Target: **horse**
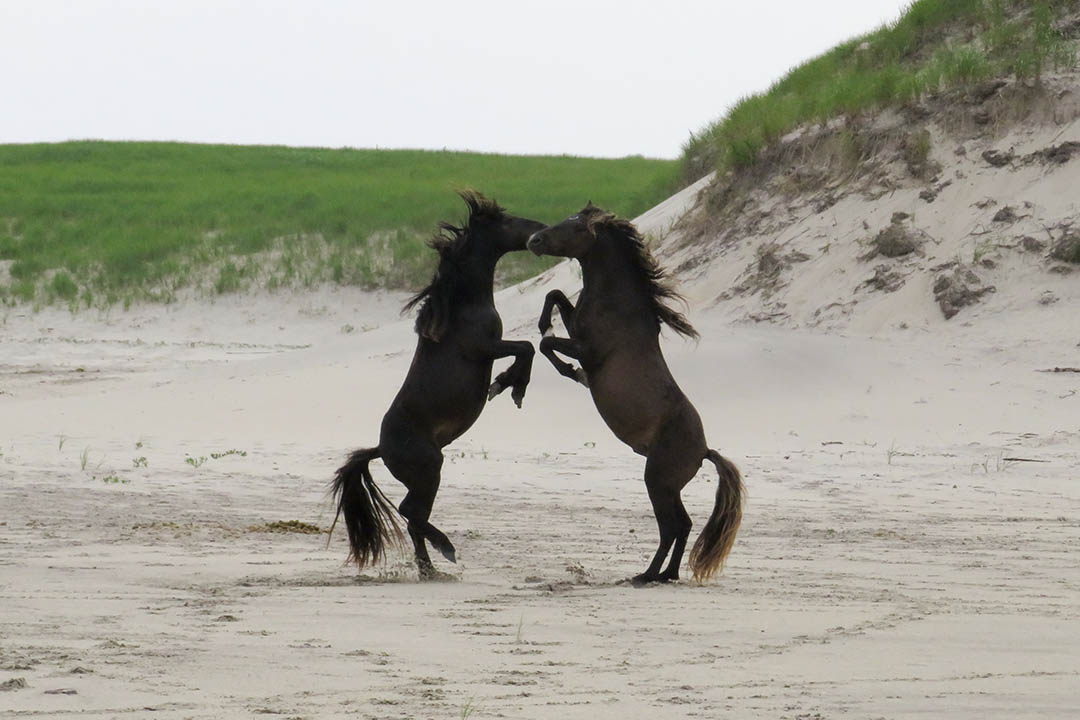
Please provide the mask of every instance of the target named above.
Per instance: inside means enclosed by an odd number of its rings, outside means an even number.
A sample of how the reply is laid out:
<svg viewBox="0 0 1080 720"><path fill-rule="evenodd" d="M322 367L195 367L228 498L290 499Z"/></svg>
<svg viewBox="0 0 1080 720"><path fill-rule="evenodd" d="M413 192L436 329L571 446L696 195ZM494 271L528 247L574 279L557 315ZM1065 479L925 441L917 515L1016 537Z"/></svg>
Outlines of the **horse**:
<svg viewBox="0 0 1080 720"><path fill-rule="evenodd" d="M713 512L688 556L695 581L705 581L720 570L734 542L742 516L743 483L738 467L707 445L700 415L673 378L658 343L662 323L683 336L696 339L699 335L683 314L672 308L667 301L682 301L634 225L589 203L578 213L531 236L526 246L536 254L575 258L581 265L583 287L576 306L559 289L547 293L538 324L543 337L538 348L560 374L587 386L601 417L617 437L646 460L644 478L659 530L660 544L647 570L631 579L635 585L678 580L680 566L692 524L680 495L706 458L715 465L719 478ZM559 309L569 338L551 335L553 308ZM662 572L661 566L670 549L672 559ZM561 359L559 355L579 361L579 368Z"/></svg>
<svg viewBox="0 0 1080 720"><path fill-rule="evenodd" d="M459 192L470 213L463 227L440 222L440 229L428 243L439 255L438 267L430 284L405 303L403 313L420 306L414 327L419 339L406 378L382 420L378 446L354 451L336 472L331 489L337 508L334 523L343 516L350 546L349 561L355 561L360 570L383 559L389 543L405 544L393 506L372 479L368 462L380 457L391 474L408 490L397 510L406 522L421 580L448 578L433 567L425 542L430 542L449 562L456 563L456 550L445 534L428 522L440 483L444 447L465 433L478 419L486 402L508 389L520 409L529 381L535 349L530 341L502 340L502 323L493 301L494 273L498 260L508 252L525 250L526 240L546 224L508 214L495 202L474 191ZM491 380L495 359L514 357L511 366Z"/></svg>

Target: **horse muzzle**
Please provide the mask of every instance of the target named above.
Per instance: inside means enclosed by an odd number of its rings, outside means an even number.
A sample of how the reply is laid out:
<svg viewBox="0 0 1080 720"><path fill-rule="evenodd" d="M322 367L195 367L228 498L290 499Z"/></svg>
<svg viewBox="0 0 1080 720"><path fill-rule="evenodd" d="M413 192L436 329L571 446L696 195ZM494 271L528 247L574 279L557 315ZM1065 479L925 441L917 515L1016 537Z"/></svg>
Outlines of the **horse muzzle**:
<svg viewBox="0 0 1080 720"><path fill-rule="evenodd" d="M544 239L540 237L541 233L533 233L529 238L526 244L527 249L539 256L544 254L545 244Z"/></svg>

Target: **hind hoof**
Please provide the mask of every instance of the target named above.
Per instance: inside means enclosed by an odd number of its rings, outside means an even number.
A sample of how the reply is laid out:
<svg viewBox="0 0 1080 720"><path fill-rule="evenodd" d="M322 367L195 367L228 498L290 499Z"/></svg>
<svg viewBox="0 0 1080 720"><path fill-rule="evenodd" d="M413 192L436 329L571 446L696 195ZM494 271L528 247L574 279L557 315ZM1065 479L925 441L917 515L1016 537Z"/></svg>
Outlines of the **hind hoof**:
<svg viewBox="0 0 1080 720"><path fill-rule="evenodd" d="M644 573L630 579L631 584L636 587L643 587L650 584L659 583L664 583L669 582L664 576Z"/></svg>
<svg viewBox="0 0 1080 720"><path fill-rule="evenodd" d="M431 566L425 568L421 568L419 572L419 578L421 582L455 582L459 579L451 574L440 571Z"/></svg>
<svg viewBox="0 0 1080 720"><path fill-rule="evenodd" d="M432 544L441 554L445 559L452 563L456 564L456 550L452 544L448 540L444 543L439 543L438 545Z"/></svg>

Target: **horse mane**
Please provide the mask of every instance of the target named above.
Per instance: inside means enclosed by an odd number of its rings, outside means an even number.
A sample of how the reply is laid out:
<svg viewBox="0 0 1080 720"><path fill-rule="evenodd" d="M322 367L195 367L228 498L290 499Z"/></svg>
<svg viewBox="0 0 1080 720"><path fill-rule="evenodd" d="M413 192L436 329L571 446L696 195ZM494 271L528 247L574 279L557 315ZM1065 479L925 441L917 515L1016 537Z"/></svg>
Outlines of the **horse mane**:
<svg viewBox="0 0 1080 720"><path fill-rule="evenodd" d="M444 222L439 223L439 230L427 241L427 245L438 252L439 264L428 286L410 298L403 308L403 314L420 305L415 325L416 334L438 343L445 334L450 320L452 305L458 294L463 274L461 264L470 242L470 229L475 222L496 220L502 217L504 210L494 201L475 191L466 190L457 192L469 209L469 216L464 225L460 227Z"/></svg>
<svg viewBox="0 0 1080 720"><path fill-rule="evenodd" d="M671 279L649 250L645 240L631 221L618 218L612 213L597 208L590 203L579 213L585 217L587 229L594 235L604 229L621 240L620 246L624 248L648 293L651 308L658 322L667 325L677 333L689 338L698 339L700 335L683 314L670 306L667 301L673 301L686 306L686 300L673 287Z"/></svg>

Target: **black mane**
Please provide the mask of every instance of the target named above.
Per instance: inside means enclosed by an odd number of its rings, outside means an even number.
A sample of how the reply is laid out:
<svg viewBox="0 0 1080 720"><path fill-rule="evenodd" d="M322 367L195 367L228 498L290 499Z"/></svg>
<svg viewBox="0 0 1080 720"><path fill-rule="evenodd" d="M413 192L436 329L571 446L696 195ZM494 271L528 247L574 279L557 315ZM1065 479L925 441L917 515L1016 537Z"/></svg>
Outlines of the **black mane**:
<svg viewBox="0 0 1080 720"><path fill-rule="evenodd" d="M451 313L452 304L457 295L462 275L461 262L468 248L470 240L470 229L479 221L490 222L500 219L505 211L495 202L474 191L460 191L459 194L469 209L469 216L464 226L458 227L444 222L439 224L439 231L426 243L439 254L439 264L429 285L408 300L401 312L405 313L420 304L414 329L418 334L435 342L439 342L447 329Z"/></svg>
<svg viewBox="0 0 1080 720"><path fill-rule="evenodd" d="M699 334L682 313L672 308L666 301L673 301L686 305L685 299L672 287L671 280L649 250L645 241L635 226L630 221L618 218L612 213L601 210L590 203L579 213L585 217L588 229L595 235L600 231L607 231L621 240L633 265L639 272L644 286L648 291L651 307L658 322L667 325L678 334L695 339L699 338Z"/></svg>

